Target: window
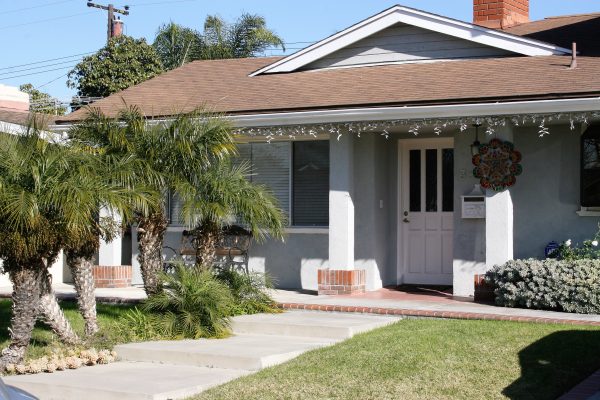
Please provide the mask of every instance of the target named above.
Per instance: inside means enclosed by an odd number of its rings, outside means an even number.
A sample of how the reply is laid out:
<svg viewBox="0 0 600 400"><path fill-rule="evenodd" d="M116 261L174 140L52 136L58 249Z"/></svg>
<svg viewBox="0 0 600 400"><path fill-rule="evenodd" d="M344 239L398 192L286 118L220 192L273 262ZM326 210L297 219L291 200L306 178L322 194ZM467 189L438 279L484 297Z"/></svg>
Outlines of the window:
<svg viewBox="0 0 600 400"><path fill-rule="evenodd" d="M581 141L581 207L600 207L600 126L591 126L583 135Z"/></svg>
<svg viewBox="0 0 600 400"><path fill-rule="evenodd" d="M304 142L293 142L293 205L292 222L294 226L328 226L329 222L329 141L304 141Z"/></svg>
<svg viewBox="0 0 600 400"><path fill-rule="evenodd" d="M300 141L296 142L239 144L239 160L248 162L251 166L251 182L263 184L271 190L277 199L280 207L284 210L290 223L294 226L328 226L329 172L329 141Z"/></svg>

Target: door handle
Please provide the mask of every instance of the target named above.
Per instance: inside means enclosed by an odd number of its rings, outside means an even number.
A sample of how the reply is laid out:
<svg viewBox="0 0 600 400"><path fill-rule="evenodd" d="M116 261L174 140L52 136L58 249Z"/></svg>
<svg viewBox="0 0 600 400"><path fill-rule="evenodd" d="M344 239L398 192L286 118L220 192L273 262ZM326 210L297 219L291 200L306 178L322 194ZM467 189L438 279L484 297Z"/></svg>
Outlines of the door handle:
<svg viewBox="0 0 600 400"><path fill-rule="evenodd" d="M408 218L404 218L403 221L405 223L409 223L410 222Z"/></svg>

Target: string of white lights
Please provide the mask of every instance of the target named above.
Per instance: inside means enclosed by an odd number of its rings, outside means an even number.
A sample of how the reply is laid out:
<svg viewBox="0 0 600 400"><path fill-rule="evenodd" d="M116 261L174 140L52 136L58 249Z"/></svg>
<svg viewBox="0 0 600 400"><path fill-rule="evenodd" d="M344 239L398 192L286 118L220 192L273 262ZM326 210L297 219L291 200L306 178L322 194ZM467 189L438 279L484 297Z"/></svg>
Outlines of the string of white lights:
<svg viewBox="0 0 600 400"><path fill-rule="evenodd" d="M458 129L462 132L474 125L485 125L487 135L493 135L498 128L510 124L516 127L532 124L538 127L538 132L540 137L550 134L550 128L546 125L555 122L568 122L571 130L575 129L577 124L588 124L589 120L600 117L600 111L592 112L547 114L531 114L504 116L496 116L424 119L412 120L405 119L369 122L352 122L264 127L242 128L237 130L237 134L253 136L264 136L268 143L277 138L285 138L294 139L298 136L316 136L324 134L336 135L338 141L344 133L355 134L360 137L362 133L371 132L378 132L383 136L389 139L390 131L397 127L408 127L408 131L416 136L421 132L422 128L433 128L434 133L439 135L449 128Z"/></svg>

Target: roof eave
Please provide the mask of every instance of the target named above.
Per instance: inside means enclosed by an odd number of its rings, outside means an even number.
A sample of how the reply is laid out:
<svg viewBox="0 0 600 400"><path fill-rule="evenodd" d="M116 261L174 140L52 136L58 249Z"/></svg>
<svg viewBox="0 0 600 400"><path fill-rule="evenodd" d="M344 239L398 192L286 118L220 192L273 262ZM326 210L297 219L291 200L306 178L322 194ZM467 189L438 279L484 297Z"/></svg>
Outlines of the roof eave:
<svg viewBox="0 0 600 400"><path fill-rule="evenodd" d="M571 50L536 40L493 29L422 11L407 7L397 5L371 17L293 54L253 72L250 76L254 76L262 74L292 72L338 50L398 23L404 23L444 34L528 56L559 55L571 54Z"/></svg>

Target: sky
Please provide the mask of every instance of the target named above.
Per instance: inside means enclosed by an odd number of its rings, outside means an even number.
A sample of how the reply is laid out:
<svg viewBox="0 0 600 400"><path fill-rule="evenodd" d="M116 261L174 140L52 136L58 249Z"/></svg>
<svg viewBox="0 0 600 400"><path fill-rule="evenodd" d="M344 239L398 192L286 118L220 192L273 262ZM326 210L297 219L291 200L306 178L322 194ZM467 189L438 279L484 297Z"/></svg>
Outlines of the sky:
<svg viewBox="0 0 600 400"><path fill-rule="evenodd" d="M116 8L130 5L130 15L122 18L125 23L125 33L137 38L144 37L151 44L159 25L171 21L200 30L207 15L219 15L230 22L244 13L258 14L266 18L268 26L287 42L288 54L330 35L398 3L404 5L470 22L472 17L473 0L302 0L298 1L268 0L112 0ZM106 12L86 5L87 0L0 0L0 84L15 86L28 82L62 100L67 100L76 92L66 87L67 73L85 53L95 52L106 43ZM595 12L600 12L600 0L531 0L531 20L551 16ZM268 50L267 55L283 54L280 49ZM100 0L96 0L100 4L108 4Z"/></svg>

